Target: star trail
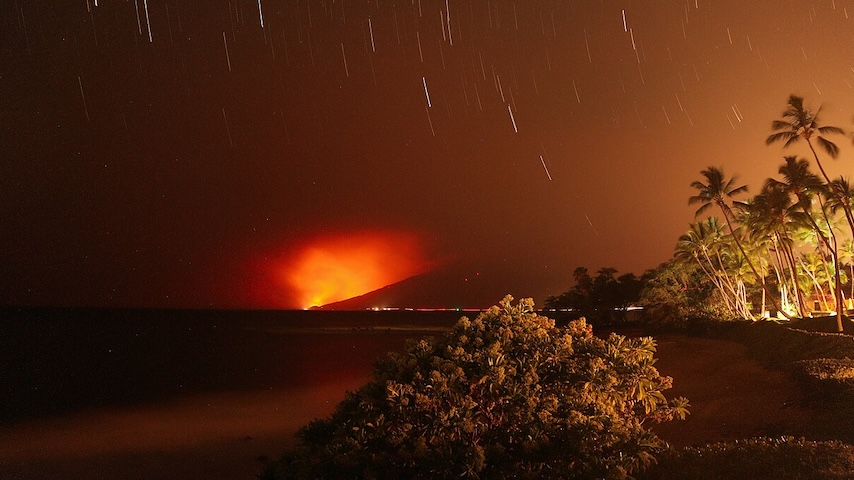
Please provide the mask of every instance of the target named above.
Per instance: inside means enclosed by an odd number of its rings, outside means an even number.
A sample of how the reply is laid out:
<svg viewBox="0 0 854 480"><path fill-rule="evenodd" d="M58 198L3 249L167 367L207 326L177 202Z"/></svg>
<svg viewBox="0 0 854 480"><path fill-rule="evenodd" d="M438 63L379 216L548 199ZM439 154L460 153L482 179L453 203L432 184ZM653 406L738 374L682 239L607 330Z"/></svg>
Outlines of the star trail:
<svg viewBox="0 0 854 480"><path fill-rule="evenodd" d="M810 106L821 106L825 122L849 129L854 111L854 1L843 0L809 2L710 0L667 1L333 0L62 0L57 2L0 0L0 259L0 301L9 304L212 307L301 307L301 300L286 289L260 299L248 288L297 255L308 237L378 231L419 238L418 262L439 269L453 259L491 268L497 301L504 293L539 298L565 290L576 265L640 273L669 258L676 238L692 219L689 184L707 165L722 165L754 186L776 171L783 148L763 144L790 93L804 96ZM842 156L829 166L836 175L853 171L850 142L843 139Z"/></svg>

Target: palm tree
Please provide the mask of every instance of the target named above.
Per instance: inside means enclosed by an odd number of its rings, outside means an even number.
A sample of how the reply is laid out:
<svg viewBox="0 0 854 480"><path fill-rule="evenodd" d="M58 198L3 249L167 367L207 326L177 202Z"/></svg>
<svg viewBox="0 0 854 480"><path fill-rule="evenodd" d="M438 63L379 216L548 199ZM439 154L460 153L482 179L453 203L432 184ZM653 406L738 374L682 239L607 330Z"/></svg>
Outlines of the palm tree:
<svg viewBox="0 0 854 480"><path fill-rule="evenodd" d="M700 172L706 178L706 184L699 181L693 181L690 186L698 190L698 194L689 198L689 204L701 203L701 205L695 213L695 217L699 216L713 206L718 206L723 214L725 222L731 232L733 230L729 220L732 215L732 211L727 202L730 198L747 191L747 185L735 186L736 177L727 180L721 167L710 167Z"/></svg>
<svg viewBox="0 0 854 480"><path fill-rule="evenodd" d="M736 291L721 258L721 252L723 236L717 217L712 216L701 222L691 222L689 231L679 237L676 247L675 257L680 260L695 263L699 266L704 274L716 288L727 310L732 314L737 314L743 318L751 318L749 310L744 304L739 301ZM717 262L713 260L712 255L716 258Z"/></svg>
<svg viewBox="0 0 854 480"><path fill-rule="evenodd" d="M787 291L794 293L796 311L799 316L803 317L805 311L803 297L796 278L797 272L797 265L794 253L791 232L799 227L799 212L793 204L790 195L776 184L774 180L770 179L765 184L761 192L748 202L739 202L735 203L746 213L745 223L751 231L761 234L770 245L767 246L769 257L773 254L776 261L774 268L781 290L781 302L784 307L788 304ZM786 286L790 281L792 286L791 290Z"/></svg>
<svg viewBox="0 0 854 480"><path fill-rule="evenodd" d="M810 171L809 163L806 159L793 156L784 156L785 163L778 168L778 173L783 176L783 181L772 179L767 179L766 184L773 187L778 187L789 194L793 195L798 201L798 206L807 210L811 208L812 200L813 196L821 191L824 185L820 179Z"/></svg>
<svg viewBox="0 0 854 480"><path fill-rule="evenodd" d="M821 126L819 119L820 108L814 112L804 107L804 98L791 94L788 101L788 108L782 113L783 119L772 121L772 130L776 132L765 139L767 145L780 141L785 141L784 148L802 139L806 141L826 182L830 183L830 178L826 173L822 165L812 142L813 137L824 151L833 158L838 157L839 149L837 145L822 136L829 134L845 134L844 130L835 126Z"/></svg>
<svg viewBox="0 0 854 480"><path fill-rule="evenodd" d="M793 156L784 156L785 164L780 167L778 171L784 177L784 181L769 179L768 183L773 184L795 196L798 200L797 204L804 214L803 218L809 222L821 244L826 247L832 257L835 287L833 291L836 300L837 326L839 332L843 332L842 316L843 304L842 285L839 273L838 244L835 232L822 199L822 195L828 196L826 185L814 174L809 171L809 163L805 158L798 159ZM814 219L812 204L814 198L818 199L823 226Z"/></svg>
<svg viewBox="0 0 854 480"><path fill-rule="evenodd" d="M854 298L854 239L848 239L844 242L840 252L840 257L848 259L849 274L850 290L849 299Z"/></svg>
<svg viewBox="0 0 854 480"><path fill-rule="evenodd" d="M746 251L754 261L763 283L767 281L772 265L771 258L772 233L764 221L760 221L756 216L766 214L767 207L761 194L745 202L734 201L733 205L737 215L736 220L744 227L741 240ZM763 288L761 300L761 312L765 313L767 301L766 294L767 289ZM781 306L785 307L786 303L781 296Z"/></svg>
<svg viewBox="0 0 854 480"><path fill-rule="evenodd" d="M828 311L830 310L827 300L828 294L824 289L822 285L827 285L832 292L831 279L827 272L827 263L822 255L818 252L812 252L803 253L799 256L799 260L801 267L801 271L809 280L816 295L821 302L823 310Z"/></svg>
<svg viewBox="0 0 854 480"><path fill-rule="evenodd" d="M829 185L832 194L828 197L827 204L834 213L840 208L844 213L852 234L852 238L854 238L854 214L852 214L852 204L854 204L854 188L846 178L840 176L839 178L833 180Z"/></svg>
<svg viewBox="0 0 854 480"><path fill-rule="evenodd" d="M776 310L782 312L785 317L790 318L787 312L781 310L775 299L750 259L747 255L741 242L735 232L730 221L733 213L727 201L736 195L747 192L747 185L735 186L736 176L727 180L721 167L709 167L700 173L705 177L706 183L699 181L692 182L691 187L698 189L698 194L689 198L689 204L702 204L695 213L695 218L703 213L714 205L718 206L722 213L726 224L739 250L756 279L757 283L761 284L765 291L772 300Z"/></svg>

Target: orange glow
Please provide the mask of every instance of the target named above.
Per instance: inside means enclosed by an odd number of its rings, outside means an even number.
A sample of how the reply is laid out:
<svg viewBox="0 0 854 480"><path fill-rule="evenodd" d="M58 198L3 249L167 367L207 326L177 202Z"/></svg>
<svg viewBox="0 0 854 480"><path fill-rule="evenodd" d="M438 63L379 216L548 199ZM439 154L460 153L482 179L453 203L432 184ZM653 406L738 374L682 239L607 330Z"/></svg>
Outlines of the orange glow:
<svg viewBox="0 0 854 480"><path fill-rule="evenodd" d="M327 304L361 295L425 271L429 266L425 259L419 239L413 234L394 232L367 232L315 239L299 249L292 261L281 269L281 281L296 292L298 302L305 308Z"/></svg>

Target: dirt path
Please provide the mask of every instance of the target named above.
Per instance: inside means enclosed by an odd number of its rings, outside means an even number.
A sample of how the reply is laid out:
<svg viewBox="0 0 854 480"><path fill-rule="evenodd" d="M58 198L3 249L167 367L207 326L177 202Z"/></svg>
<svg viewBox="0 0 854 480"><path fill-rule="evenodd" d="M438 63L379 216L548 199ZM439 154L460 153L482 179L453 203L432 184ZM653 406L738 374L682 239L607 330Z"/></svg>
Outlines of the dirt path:
<svg viewBox="0 0 854 480"><path fill-rule="evenodd" d="M684 422L676 421L654 427L660 436L675 446L696 445L759 436L789 435L814 439L822 434L826 422L820 413L805 403L804 397L787 373L767 368L749 356L745 346L731 341L675 335L658 336L657 367L661 373L674 378L674 387L665 394L669 397L684 396L689 398L691 415Z"/></svg>

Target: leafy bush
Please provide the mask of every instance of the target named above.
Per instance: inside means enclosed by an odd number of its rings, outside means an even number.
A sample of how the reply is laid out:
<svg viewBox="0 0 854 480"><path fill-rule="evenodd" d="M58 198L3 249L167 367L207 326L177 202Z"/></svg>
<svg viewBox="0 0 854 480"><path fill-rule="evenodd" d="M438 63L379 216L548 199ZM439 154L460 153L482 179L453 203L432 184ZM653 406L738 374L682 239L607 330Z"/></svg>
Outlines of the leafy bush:
<svg viewBox="0 0 854 480"><path fill-rule="evenodd" d="M794 479L803 480L841 480L854 478L854 446L836 441L808 441L791 437L760 438L723 443L717 443L701 447L690 447L668 453L660 457L658 464L644 472L638 480L739 480L743 479L762 480Z"/></svg>
<svg viewBox="0 0 854 480"><path fill-rule="evenodd" d="M774 322L735 322L718 331L725 337L742 343L748 346L752 355L764 362L773 365L787 367L792 363L797 361L824 358L854 358L854 336L836 333L813 332L778 324ZM800 326L802 322L797 322L795 326Z"/></svg>
<svg viewBox="0 0 854 480"><path fill-rule="evenodd" d="M822 398L849 397L854 387L854 360L847 358L839 359L821 358L795 362L793 366L796 376L805 386L806 390Z"/></svg>
<svg viewBox="0 0 854 480"><path fill-rule="evenodd" d="M329 419L315 420L301 430L298 450L270 467L260 478L376 479L381 478L623 478L649 464L654 455L667 445L645 426L686 416L688 403L683 397L668 402L662 392L671 387L672 378L660 376L654 364L655 341L651 338L628 339L612 333L608 339L597 338L583 319L571 322L564 328L556 327L553 320L533 313L533 301L524 299L514 306L509 295L498 305L480 314L473 322L464 316L444 338L422 340L378 363L374 380L343 400Z"/></svg>
<svg viewBox="0 0 854 480"><path fill-rule="evenodd" d="M804 370L806 374L819 380L830 380L847 382L854 381L854 360L848 358L840 359L835 359L821 358L823 359L808 360L795 363Z"/></svg>
<svg viewBox="0 0 854 480"><path fill-rule="evenodd" d="M700 269L695 265L672 260L644 273L643 284L638 303L644 307L644 319L649 327L660 329L672 329L705 332L719 322L732 319L732 314L722 305L720 297L703 278Z"/></svg>

